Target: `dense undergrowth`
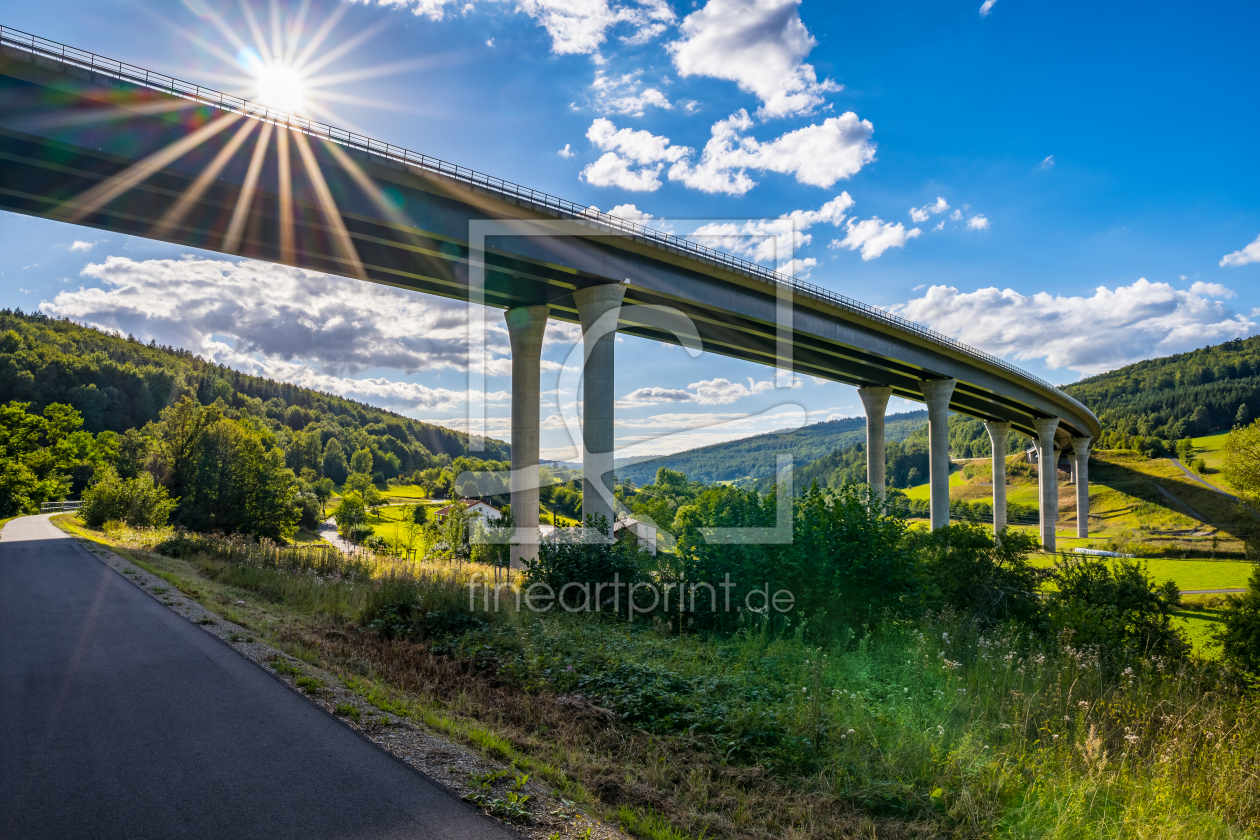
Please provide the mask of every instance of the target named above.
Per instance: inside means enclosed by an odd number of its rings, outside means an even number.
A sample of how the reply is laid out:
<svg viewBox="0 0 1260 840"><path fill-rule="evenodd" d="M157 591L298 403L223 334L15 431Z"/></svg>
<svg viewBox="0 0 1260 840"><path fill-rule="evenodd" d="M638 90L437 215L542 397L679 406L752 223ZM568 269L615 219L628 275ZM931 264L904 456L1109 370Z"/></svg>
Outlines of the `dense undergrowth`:
<svg viewBox="0 0 1260 840"><path fill-rule="evenodd" d="M805 623L781 631L754 621L721 633L680 634L665 621L628 623L608 616L469 611L469 582L478 566L448 567L380 559L319 566L284 561L280 554L227 556L157 534L147 540L211 583L241 591L300 620L285 625L281 640L317 654L387 703L414 702L431 713L475 723L473 742L493 753L527 757L542 778L646 837L785 837L1237 838L1257 836L1260 818L1260 700L1219 666L1186 658L1135 655L1118 663L1092 645L1016 622L980 624L949 610L880 619L870 632L817 644ZM134 544L145 539L134 532L114 536Z"/></svg>

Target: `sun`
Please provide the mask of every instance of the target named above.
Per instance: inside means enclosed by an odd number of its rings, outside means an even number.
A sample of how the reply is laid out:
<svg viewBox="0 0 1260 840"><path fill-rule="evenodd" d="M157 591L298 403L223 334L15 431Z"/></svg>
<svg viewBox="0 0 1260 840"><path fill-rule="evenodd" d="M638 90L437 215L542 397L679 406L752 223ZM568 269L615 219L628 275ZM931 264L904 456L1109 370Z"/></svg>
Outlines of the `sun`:
<svg viewBox="0 0 1260 840"><path fill-rule="evenodd" d="M260 63L254 68L255 82L255 100L265 106L289 113L300 114L306 109L306 84L301 74L296 68L279 63L265 64Z"/></svg>

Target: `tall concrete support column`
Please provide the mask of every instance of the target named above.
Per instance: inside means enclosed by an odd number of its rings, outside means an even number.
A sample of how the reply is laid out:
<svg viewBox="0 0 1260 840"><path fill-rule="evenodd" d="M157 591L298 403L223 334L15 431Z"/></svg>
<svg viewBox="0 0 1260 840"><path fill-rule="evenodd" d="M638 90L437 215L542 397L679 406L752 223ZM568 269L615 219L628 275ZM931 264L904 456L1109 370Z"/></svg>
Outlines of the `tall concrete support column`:
<svg viewBox="0 0 1260 840"><path fill-rule="evenodd" d="M574 298L583 331L585 358L583 377L583 522L589 517L604 516L610 532L616 520L613 506L614 380L615 315L599 329L596 325L604 315L619 311L626 288L621 284L605 284L575 291Z"/></svg>
<svg viewBox="0 0 1260 840"><path fill-rule="evenodd" d="M1058 452L1054 444L1054 437L1060 421L1058 417L1034 420L1037 433L1039 492L1040 535L1043 548L1047 551L1054 551L1056 546L1055 532L1058 510L1057 467Z"/></svg>
<svg viewBox="0 0 1260 840"><path fill-rule="evenodd" d="M1074 466L1077 512L1077 537L1084 538L1088 536L1089 493L1088 470L1088 462L1091 437L1075 437L1071 439L1073 448L1073 457L1072 462Z"/></svg>
<svg viewBox="0 0 1260 840"><path fill-rule="evenodd" d="M957 381L953 379L920 381L920 389L927 403L929 430L930 502L930 527L934 530L949 525L949 466L948 411L951 396Z"/></svg>
<svg viewBox="0 0 1260 840"><path fill-rule="evenodd" d="M1003 421L985 421L985 426L991 441L993 486L992 501L993 525L995 536L1007 527L1006 472L1006 455L1007 437L1012 423Z"/></svg>
<svg viewBox="0 0 1260 840"><path fill-rule="evenodd" d="M537 559L539 540L539 464L540 358L549 309L546 305L509 309L505 313L512 354L511 445L511 509L516 527L510 558L512 568L524 568L524 559Z"/></svg>
<svg viewBox="0 0 1260 840"><path fill-rule="evenodd" d="M865 409L866 419L867 477L872 494L881 498L885 497L886 473L885 412L893 388L886 386L859 386L858 392Z"/></svg>

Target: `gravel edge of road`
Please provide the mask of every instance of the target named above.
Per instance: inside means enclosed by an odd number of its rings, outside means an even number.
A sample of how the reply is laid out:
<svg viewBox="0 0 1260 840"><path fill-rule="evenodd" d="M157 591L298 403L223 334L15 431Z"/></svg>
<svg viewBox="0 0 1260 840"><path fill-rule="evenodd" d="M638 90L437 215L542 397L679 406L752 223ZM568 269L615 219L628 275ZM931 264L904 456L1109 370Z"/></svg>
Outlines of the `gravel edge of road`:
<svg viewBox="0 0 1260 840"><path fill-rule="evenodd" d="M81 548L177 614L208 632L295 692L430 781L461 797L483 790L469 783L469 775L507 771L509 780L513 773L511 766L490 761L466 747L409 720L377 708L360 695L346 687L337 676L257 640L251 632L215 614L159 576L149 572L100 543L66 532ZM533 840L629 840L628 836L613 826L587 815L572 803L557 796L536 781L526 783L522 792L531 795L533 822L525 825L500 819L504 825ZM312 693L297 684L298 679L315 678L322 686ZM346 705L357 709L360 719L357 723L344 713Z"/></svg>

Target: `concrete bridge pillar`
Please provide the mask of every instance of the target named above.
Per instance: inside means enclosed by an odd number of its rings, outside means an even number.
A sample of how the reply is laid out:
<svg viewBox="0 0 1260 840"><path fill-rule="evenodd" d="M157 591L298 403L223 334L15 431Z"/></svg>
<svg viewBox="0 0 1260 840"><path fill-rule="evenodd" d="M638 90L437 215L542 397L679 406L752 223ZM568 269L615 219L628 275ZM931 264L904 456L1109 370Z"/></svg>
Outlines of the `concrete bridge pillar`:
<svg viewBox="0 0 1260 840"><path fill-rule="evenodd" d="M1089 451L1092 437L1072 437L1073 455L1072 461L1074 468L1077 510L1077 537L1084 538L1088 536L1089 495L1088 466Z"/></svg>
<svg viewBox="0 0 1260 840"><path fill-rule="evenodd" d="M992 495L993 527L995 535L1007 527L1006 472L1006 455L1007 437L1012 423L1004 421L985 421L985 426L991 440L992 456L993 490Z"/></svg>
<svg viewBox="0 0 1260 840"><path fill-rule="evenodd" d="M543 339L550 307L544 305L509 309L505 313L512 353L511 448L511 509L516 528L510 559L512 568L524 568L523 559L537 559L539 540L539 458L540 362Z"/></svg>
<svg viewBox="0 0 1260 840"><path fill-rule="evenodd" d="M583 522L589 517L604 516L611 534L615 521L613 499L614 394L614 377L615 317L596 329L596 325L604 315L620 310L626 287L620 283L595 286L575 291L574 298L583 331L585 359L583 374Z"/></svg>
<svg viewBox="0 0 1260 840"><path fill-rule="evenodd" d="M949 470L950 466L948 428L949 403L956 383L955 379L920 381L920 389L927 403L929 431L930 503L930 527L934 530L949 525Z"/></svg>
<svg viewBox="0 0 1260 840"><path fill-rule="evenodd" d="M1055 447L1054 437L1060 421L1058 417L1035 419L1034 424L1037 433L1040 535L1043 548L1047 551L1054 551L1056 546L1055 535L1055 527L1058 511L1057 468L1058 451Z"/></svg>
<svg viewBox="0 0 1260 840"><path fill-rule="evenodd" d="M873 495L878 495L881 499L885 496L886 470L885 413L893 388L887 386L864 386L857 389L865 409L866 419L867 480Z"/></svg>

